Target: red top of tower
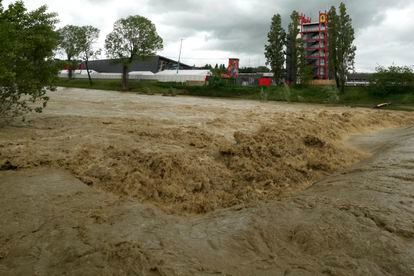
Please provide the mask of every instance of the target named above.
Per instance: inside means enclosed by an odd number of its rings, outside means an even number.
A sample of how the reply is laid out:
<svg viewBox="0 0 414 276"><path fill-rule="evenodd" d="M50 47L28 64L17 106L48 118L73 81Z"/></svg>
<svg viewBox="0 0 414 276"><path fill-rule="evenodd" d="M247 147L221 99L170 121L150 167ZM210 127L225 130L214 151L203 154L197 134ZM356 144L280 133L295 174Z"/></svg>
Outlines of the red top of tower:
<svg viewBox="0 0 414 276"><path fill-rule="evenodd" d="M311 23L311 18L309 17L307 17L303 14L301 14L300 17L300 22L302 25L305 24Z"/></svg>
<svg viewBox="0 0 414 276"><path fill-rule="evenodd" d="M318 22L312 22L312 21L311 17L307 17L306 15L302 13L299 18L300 18L300 23L301 25L315 23L323 24L327 24L328 19L328 15L326 11L324 12L319 12L319 15Z"/></svg>

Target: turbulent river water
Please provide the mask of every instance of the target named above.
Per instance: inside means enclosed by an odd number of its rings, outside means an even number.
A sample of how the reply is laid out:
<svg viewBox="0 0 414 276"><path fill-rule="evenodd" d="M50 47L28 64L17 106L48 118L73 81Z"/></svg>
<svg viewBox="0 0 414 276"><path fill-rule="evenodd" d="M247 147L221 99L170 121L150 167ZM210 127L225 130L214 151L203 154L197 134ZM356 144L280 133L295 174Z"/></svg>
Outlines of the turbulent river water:
<svg viewBox="0 0 414 276"><path fill-rule="evenodd" d="M204 214L183 216L166 213L152 204L117 196L93 185L86 185L71 173L61 168L39 164L32 168L0 171L0 275L220 275L414 275L414 127L409 127L368 134L351 138L347 143L370 154L366 159L320 180L303 190L283 198L257 202L221 209Z"/></svg>

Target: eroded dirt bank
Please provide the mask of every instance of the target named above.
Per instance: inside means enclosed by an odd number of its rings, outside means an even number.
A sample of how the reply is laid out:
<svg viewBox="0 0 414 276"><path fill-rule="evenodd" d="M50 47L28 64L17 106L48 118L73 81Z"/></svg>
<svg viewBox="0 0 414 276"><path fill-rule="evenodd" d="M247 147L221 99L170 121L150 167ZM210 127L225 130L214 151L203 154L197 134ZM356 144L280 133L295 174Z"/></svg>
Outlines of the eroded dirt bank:
<svg viewBox="0 0 414 276"><path fill-rule="evenodd" d="M120 199L112 194L86 186L67 172L54 169L36 169L0 172L0 216L2 223L0 230L0 274L7 275L247 275L414 275L414 127L395 134L373 139L368 136L359 144L377 144L371 158L347 170L329 177L298 194L284 200L258 204L249 208L231 208L200 216L185 217L166 214L153 206Z"/></svg>
<svg viewBox="0 0 414 276"><path fill-rule="evenodd" d="M268 200L278 199L295 194L307 188L315 181L340 169L346 168L368 155L344 145L343 138L353 133L365 132L385 127L398 127L411 124L414 118L413 114L362 109L332 108L317 106L250 102L246 101L219 100L184 97L176 98L151 97L109 92L68 89L61 89L56 93L51 93L51 99L46 114L29 117L29 124L15 124L0 131L0 167L21 169L43 167L67 169L86 184L121 197L131 197L141 202L151 203L170 213L204 213L222 208Z"/></svg>

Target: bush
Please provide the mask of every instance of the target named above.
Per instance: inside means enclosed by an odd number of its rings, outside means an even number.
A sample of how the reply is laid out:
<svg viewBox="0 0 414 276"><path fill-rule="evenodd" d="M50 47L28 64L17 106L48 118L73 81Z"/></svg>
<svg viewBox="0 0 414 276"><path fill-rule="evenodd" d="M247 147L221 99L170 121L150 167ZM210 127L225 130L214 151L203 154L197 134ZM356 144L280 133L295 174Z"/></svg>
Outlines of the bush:
<svg viewBox="0 0 414 276"><path fill-rule="evenodd" d="M287 85L284 86L282 92L283 90L282 98L283 100L288 102L291 101L291 97L292 95L290 87Z"/></svg>
<svg viewBox="0 0 414 276"><path fill-rule="evenodd" d="M414 73L412 69L408 67L391 66L387 68L383 67L378 67L375 74L373 74L370 84L372 94L380 96L386 96L392 94L402 94L414 91Z"/></svg>
<svg viewBox="0 0 414 276"><path fill-rule="evenodd" d="M332 86L328 86L323 88L323 92L326 93L326 102L332 104L338 103L340 101L339 92L337 88Z"/></svg>
<svg viewBox="0 0 414 276"><path fill-rule="evenodd" d="M217 76L213 76L209 78L208 86L212 88L219 88L227 86L227 82L221 78Z"/></svg>

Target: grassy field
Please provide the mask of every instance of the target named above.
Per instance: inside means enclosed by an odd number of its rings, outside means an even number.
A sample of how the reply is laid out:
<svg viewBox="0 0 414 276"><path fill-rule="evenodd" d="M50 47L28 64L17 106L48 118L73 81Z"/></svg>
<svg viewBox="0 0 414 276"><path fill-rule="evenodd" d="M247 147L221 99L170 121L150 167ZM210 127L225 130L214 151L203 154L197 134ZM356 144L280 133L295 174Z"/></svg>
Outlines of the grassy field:
<svg viewBox="0 0 414 276"><path fill-rule="evenodd" d="M150 81L131 81L129 82L130 92L136 92L142 94L185 95L211 97L240 98L245 99L296 102L356 106L361 107L372 107L380 103L389 102L393 104L387 108L394 109L414 111L414 91L401 94L393 94L386 96L377 95L373 90L367 87L347 87L346 92L342 95L333 87L272 87L266 90L265 95L262 95L259 87L225 86L189 86L181 84L171 83L162 83ZM78 80L58 79L56 85L63 87L83 88L90 89L121 91L121 84L119 80L94 80L92 87L87 80Z"/></svg>

